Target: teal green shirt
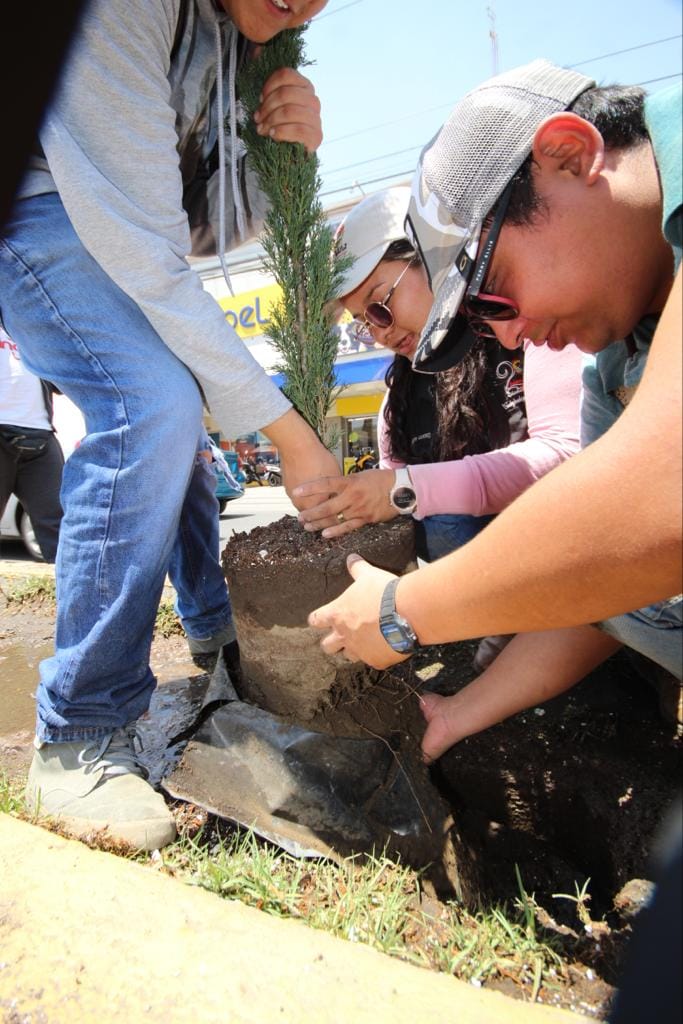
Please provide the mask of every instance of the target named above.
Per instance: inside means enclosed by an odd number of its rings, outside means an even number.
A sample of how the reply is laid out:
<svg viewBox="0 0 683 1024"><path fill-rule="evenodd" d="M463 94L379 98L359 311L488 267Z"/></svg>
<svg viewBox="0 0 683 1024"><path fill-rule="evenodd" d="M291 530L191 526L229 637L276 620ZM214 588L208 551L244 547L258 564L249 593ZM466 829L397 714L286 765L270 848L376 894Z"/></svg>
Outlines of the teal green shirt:
<svg viewBox="0 0 683 1024"><path fill-rule="evenodd" d="M645 119L653 150L660 180L663 202L662 231L673 250L675 271L680 266L683 241L682 129L683 111L683 95L681 85L677 84L645 98ZM628 341L613 342L596 355L594 370L584 370L584 387L587 381L586 374L595 373L600 378L602 390L613 404L614 419L621 412L622 406L613 396L622 386L632 390L639 383L646 364L651 342L659 320L659 314L650 314L642 318L635 327ZM595 438L582 428L582 444Z"/></svg>
<svg viewBox="0 0 683 1024"><path fill-rule="evenodd" d="M648 97L645 102L645 119L653 149L660 180L663 204L662 228L664 236L671 245L674 258L674 273L678 270L681 260L683 240L683 163L682 144L683 94L681 85L677 84ZM650 315L645 317L636 325L633 334L637 349L648 352L660 315ZM626 385L635 385L640 379L644 366L644 360L635 359L626 369L625 380Z"/></svg>
<svg viewBox="0 0 683 1024"><path fill-rule="evenodd" d="M663 233L673 248L676 271L680 265L683 242L683 188L682 165L683 139L683 87L678 83L647 98L645 104L645 117L653 148L660 179L663 199Z"/></svg>

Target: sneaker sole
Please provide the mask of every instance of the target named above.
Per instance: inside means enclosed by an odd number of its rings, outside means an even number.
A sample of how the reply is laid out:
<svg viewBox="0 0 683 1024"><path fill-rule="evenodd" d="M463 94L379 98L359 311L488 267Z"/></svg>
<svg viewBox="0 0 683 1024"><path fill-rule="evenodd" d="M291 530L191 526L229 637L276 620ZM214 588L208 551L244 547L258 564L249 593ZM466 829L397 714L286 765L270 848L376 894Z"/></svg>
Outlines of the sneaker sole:
<svg viewBox="0 0 683 1024"><path fill-rule="evenodd" d="M162 848L175 840L177 834L174 822L155 819L116 823L72 817L55 813L39 816L38 822L54 822L76 839L100 838L125 843L137 851L150 851Z"/></svg>

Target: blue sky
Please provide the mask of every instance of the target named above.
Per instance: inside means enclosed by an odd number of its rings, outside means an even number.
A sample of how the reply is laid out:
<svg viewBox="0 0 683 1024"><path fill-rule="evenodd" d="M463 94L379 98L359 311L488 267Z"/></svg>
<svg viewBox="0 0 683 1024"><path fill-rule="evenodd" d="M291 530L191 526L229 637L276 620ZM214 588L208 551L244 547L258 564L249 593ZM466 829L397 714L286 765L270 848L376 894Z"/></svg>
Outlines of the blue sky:
<svg viewBox="0 0 683 1024"><path fill-rule="evenodd" d="M498 67L501 71L543 56L563 66L575 65L602 84L614 82L643 83L653 92L680 79L682 60L682 6L680 0L575 0L562 4L548 0L492 0L488 2L453 0L330 0L326 9L312 24L306 36L307 56L316 63L307 70L322 101L325 138L319 151L324 207L361 193L352 183L359 182L364 192L372 192L406 176L415 166L420 150L445 120L453 104L464 92L493 73L494 52L489 30L496 28Z"/></svg>

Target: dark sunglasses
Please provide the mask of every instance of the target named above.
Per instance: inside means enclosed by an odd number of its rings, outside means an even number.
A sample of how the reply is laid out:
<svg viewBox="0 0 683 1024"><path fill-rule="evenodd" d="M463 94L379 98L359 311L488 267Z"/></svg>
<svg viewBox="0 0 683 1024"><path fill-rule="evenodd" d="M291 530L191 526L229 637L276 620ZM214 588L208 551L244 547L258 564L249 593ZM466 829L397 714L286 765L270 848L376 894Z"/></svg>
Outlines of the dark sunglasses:
<svg viewBox="0 0 683 1024"><path fill-rule="evenodd" d="M406 272L415 261L416 257L412 256L390 289L383 301L374 301L369 303L364 311L362 319L358 318L355 322L356 327L355 331L357 335L370 333L370 328L389 329L394 323L394 316L388 304Z"/></svg>
<svg viewBox="0 0 683 1024"><path fill-rule="evenodd" d="M489 323L513 320L519 316L519 310L512 300L481 291L506 214L513 186L512 180L502 194L484 247L476 264L461 307L461 311L467 319L473 332L479 337L493 339L496 335Z"/></svg>

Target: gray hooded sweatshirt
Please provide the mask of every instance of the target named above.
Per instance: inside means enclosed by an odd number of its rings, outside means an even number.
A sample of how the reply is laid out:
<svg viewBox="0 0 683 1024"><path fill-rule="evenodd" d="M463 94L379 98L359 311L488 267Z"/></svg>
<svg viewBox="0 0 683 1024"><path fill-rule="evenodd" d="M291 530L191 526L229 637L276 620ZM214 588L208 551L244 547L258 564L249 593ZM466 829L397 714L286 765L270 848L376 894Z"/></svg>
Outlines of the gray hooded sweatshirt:
<svg viewBox="0 0 683 1024"><path fill-rule="evenodd" d="M82 243L111 279L136 302L165 343L193 373L220 428L228 438L268 425L291 407L229 325L216 301L203 289L200 277L188 266L188 254L206 255L214 250L219 231L217 172L204 186L203 175L214 168L218 122L216 82L218 64L217 37L227 72L223 77L223 99L226 118L231 112L235 65L244 42L226 14L217 11L212 0L93 0L87 5L58 88L39 134L45 160L34 157L20 193L24 197L56 190ZM243 151L227 137L224 225L226 248L235 241L236 208L244 207L248 234L260 229L265 203L247 170ZM202 215L191 235L184 200ZM235 202L234 187L242 194Z"/></svg>

